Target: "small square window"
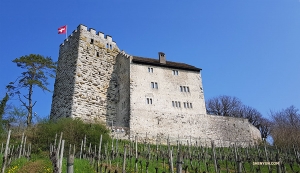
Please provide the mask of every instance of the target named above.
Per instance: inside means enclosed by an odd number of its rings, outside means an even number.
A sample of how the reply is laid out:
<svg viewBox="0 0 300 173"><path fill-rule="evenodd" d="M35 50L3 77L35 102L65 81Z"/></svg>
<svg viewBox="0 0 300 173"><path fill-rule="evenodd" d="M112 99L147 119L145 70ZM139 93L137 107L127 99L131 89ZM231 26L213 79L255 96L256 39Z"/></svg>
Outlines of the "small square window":
<svg viewBox="0 0 300 173"><path fill-rule="evenodd" d="M149 73L153 73L153 68L149 67L148 70Z"/></svg>
<svg viewBox="0 0 300 173"><path fill-rule="evenodd" d="M178 75L178 70L173 70L172 73L173 71L173 75Z"/></svg>
<svg viewBox="0 0 300 173"><path fill-rule="evenodd" d="M152 98L147 98L146 100L147 104L152 104Z"/></svg>

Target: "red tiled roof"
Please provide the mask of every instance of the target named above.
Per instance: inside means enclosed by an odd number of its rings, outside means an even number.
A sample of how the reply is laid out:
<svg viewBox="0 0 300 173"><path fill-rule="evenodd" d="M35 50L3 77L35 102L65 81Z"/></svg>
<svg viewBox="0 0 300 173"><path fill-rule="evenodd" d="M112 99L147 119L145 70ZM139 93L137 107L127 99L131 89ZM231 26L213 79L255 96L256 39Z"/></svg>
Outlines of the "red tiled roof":
<svg viewBox="0 0 300 173"><path fill-rule="evenodd" d="M157 66L165 67L170 68L181 69L185 70L194 71L200 72L202 69L194 66L183 63L174 62L168 61L166 61L166 64L164 64L160 63L158 59L147 58L135 56L133 56L132 62L135 63L139 64L143 64Z"/></svg>

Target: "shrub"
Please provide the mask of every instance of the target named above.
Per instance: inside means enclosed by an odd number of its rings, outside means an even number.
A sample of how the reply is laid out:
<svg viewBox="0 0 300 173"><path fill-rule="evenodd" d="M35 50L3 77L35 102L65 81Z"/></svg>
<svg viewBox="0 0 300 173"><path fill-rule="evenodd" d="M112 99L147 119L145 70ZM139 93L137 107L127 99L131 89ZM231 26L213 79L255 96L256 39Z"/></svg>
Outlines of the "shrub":
<svg viewBox="0 0 300 173"><path fill-rule="evenodd" d="M63 118L56 121L48 121L42 122L31 128L28 128L27 133L28 138L31 142L33 144L32 149L36 150L35 152L49 150L50 144L54 144L56 133L57 135L57 144L59 140L61 132L63 133L62 139L65 140L65 151L67 151L69 145L75 145L77 152L80 148L81 142L84 138L85 134L87 139L87 147L90 142L92 146L99 145L100 136L102 133L102 140L104 144L110 139L109 134L109 130L103 124L99 124L85 123L81 120L77 119Z"/></svg>

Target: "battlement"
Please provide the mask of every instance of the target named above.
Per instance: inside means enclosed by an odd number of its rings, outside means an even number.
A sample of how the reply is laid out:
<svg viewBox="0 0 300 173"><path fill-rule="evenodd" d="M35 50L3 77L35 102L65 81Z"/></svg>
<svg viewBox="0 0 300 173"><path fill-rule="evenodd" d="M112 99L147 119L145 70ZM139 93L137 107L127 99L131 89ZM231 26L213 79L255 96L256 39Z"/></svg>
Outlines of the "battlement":
<svg viewBox="0 0 300 173"><path fill-rule="evenodd" d="M105 47L111 49L116 48L118 49L115 40L114 42L112 36L108 35L106 35L102 32L97 32L95 29L91 28L88 29L87 26L80 24L77 28L77 29L72 32L68 37L68 38L64 40L64 42L60 45L61 47L65 45L70 42L71 38L72 40L74 36L78 34L80 35L83 34L86 36L87 36L92 39L98 40L107 46Z"/></svg>

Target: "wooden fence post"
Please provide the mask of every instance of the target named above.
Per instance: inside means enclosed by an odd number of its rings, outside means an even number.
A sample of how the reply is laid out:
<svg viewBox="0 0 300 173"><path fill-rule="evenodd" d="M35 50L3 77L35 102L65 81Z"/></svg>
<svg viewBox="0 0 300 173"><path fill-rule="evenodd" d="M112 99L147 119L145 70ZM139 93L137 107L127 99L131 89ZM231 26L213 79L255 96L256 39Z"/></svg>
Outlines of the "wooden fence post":
<svg viewBox="0 0 300 173"><path fill-rule="evenodd" d="M2 173L6 172L5 171L6 166L7 162L8 154L9 144L11 132L11 130L9 130L7 140L5 151L3 158L2 169Z"/></svg>

